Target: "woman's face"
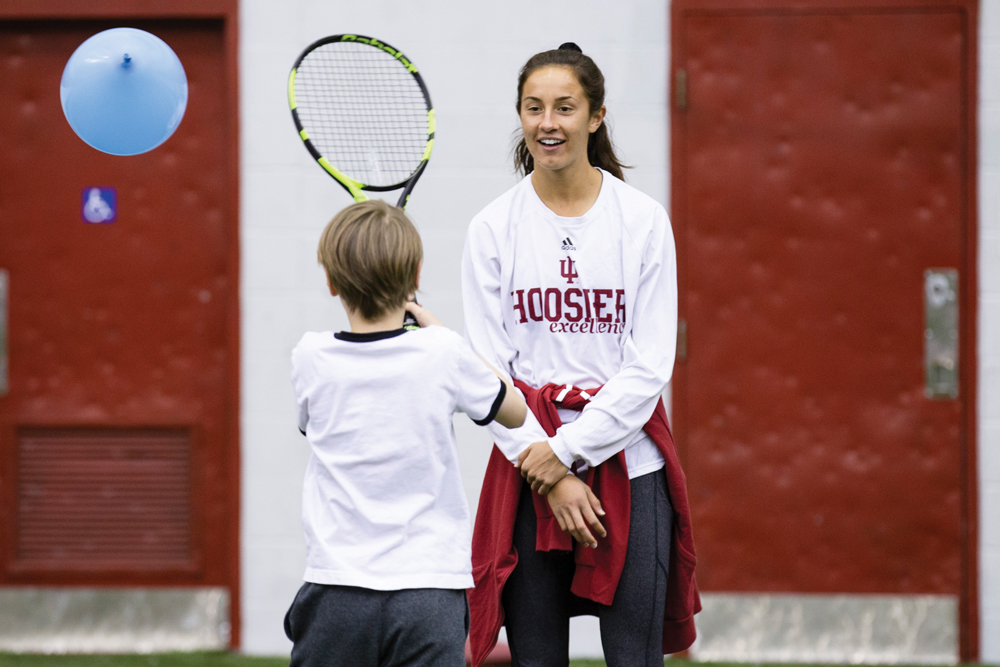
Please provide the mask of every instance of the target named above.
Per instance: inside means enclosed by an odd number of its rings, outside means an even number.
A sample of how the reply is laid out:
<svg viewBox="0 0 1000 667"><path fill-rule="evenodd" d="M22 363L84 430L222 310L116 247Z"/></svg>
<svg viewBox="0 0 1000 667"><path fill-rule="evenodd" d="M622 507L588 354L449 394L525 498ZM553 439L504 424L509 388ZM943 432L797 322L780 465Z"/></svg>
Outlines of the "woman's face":
<svg viewBox="0 0 1000 667"><path fill-rule="evenodd" d="M560 66L547 66L534 71L525 81L520 102L520 118L527 148L533 158L535 169L560 170L583 161L587 165L587 147L590 134L598 129L606 112L604 106L592 114L584 90L571 69Z"/></svg>

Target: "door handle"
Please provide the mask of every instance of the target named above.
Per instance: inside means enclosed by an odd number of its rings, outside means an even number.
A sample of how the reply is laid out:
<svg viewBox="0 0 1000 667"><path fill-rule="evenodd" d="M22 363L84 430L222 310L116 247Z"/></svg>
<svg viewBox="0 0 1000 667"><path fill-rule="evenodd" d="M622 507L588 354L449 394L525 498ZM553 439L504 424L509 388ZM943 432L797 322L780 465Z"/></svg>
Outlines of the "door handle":
<svg viewBox="0 0 1000 667"><path fill-rule="evenodd" d="M929 269L924 272L925 310L925 393L927 398L953 399L958 397L958 271L954 269Z"/></svg>

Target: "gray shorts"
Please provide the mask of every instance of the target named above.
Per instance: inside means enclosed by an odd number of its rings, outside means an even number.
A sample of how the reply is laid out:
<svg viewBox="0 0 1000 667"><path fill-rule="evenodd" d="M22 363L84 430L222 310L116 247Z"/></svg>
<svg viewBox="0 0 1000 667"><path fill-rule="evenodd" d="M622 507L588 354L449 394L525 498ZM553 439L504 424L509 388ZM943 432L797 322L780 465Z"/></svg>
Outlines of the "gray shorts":
<svg viewBox="0 0 1000 667"><path fill-rule="evenodd" d="M301 587L285 617L285 633L293 643L290 667L402 667L465 667L464 646L470 624L465 590L431 589L409 589L394 591L381 591L355 587L324 585L307 582Z"/></svg>

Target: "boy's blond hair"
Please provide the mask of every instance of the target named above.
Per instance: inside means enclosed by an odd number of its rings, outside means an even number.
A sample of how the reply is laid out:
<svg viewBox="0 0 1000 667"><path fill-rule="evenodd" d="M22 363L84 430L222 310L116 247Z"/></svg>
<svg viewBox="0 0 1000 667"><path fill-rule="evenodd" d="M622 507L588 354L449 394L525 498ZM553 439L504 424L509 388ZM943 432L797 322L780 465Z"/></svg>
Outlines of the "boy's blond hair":
<svg viewBox="0 0 1000 667"><path fill-rule="evenodd" d="M357 312L367 320L375 320L391 310L402 306L416 287L422 254L422 243L418 232L402 210L381 200L370 200L353 204L340 211L328 224L321 235L318 250L318 257L334 287L347 307Z"/></svg>

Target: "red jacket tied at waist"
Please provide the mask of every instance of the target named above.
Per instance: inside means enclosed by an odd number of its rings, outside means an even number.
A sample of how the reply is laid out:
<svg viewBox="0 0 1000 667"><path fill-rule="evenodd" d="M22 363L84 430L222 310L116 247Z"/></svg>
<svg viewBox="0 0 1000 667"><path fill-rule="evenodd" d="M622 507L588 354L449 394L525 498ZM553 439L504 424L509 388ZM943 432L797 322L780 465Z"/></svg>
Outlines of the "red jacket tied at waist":
<svg viewBox="0 0 1000 667"><path fill-rule="evenodd" d="M504 616L500 600L503 586L517 563L517 554L512 545L514 524L523 481L519 472L494 445L487 469L478 508L472 544L472 559L475 587L468 592L471 618L470 642L474 666L479 667L494 647ZM533 493L537 522L536 550L574 550L576 568L570 591L577 596L605 605L611 604L624 564L630 520L630 487L624 452L619 452L616 456L587 471L586 482L601 501L606 514L601 520L609 535L595 549L582 547L561 530L544 497ZM688 648L695 639L694 614L701 610L695 575L695 552L685 477L676 454L663 403L661 399L644 429L664 457L668 492L674 512L663 633L663 653L674 653ZM528 406L551 438L562 424L556 407L581 411L596 391L551 384L535 389L515 379L516 386L524 393Z"/></svg>

